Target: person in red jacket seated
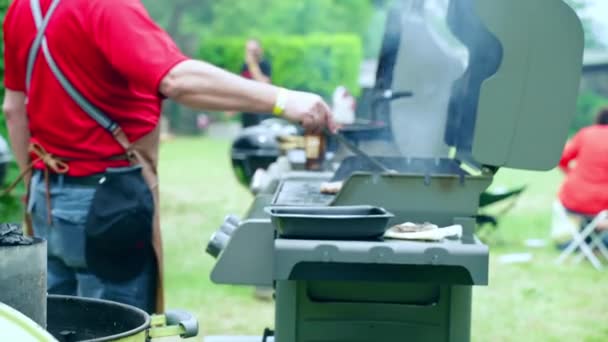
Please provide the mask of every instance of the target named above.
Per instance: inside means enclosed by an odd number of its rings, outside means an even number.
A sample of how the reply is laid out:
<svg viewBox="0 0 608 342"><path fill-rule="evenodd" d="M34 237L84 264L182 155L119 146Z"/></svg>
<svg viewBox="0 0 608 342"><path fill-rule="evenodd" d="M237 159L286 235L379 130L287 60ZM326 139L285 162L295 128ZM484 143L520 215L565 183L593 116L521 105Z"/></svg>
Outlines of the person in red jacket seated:
<svg viewBox="0 0 608 342"><path fill-rule="evenodd" d="M559 193L559 200L569 213L584 217L584 223L588 223L595 216L604 210L608 210L608 107L603 109L598 113L595 125L583 129L572 138L565 148L559 165L566 177Z"/></svg>

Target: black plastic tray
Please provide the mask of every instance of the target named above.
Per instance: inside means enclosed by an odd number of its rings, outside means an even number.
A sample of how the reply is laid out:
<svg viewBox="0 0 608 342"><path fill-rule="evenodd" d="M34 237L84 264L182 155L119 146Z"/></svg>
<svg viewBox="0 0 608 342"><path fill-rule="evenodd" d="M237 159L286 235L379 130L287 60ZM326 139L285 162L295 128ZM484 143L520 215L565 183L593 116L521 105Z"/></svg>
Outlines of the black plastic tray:
<svg viewBox="0 0 608 342"><path fill-rule="evenodd" d="M378 239L383 236L393 215L382 208L370 206L345 206L331 207L326 206L322 207L267 207L266 209L280 237L285 238L303 239L360 240Z"/></svg>

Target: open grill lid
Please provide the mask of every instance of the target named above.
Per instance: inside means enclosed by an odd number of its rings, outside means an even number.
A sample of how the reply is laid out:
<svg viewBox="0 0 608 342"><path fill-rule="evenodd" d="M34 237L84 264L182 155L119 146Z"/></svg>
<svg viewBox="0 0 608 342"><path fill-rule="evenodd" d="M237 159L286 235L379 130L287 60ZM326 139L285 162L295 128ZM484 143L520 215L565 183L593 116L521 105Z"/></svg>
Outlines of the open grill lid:
<svg viewBox="0 0 608 342"><path fill-rule="evenodd" d="M561 155L575 110L582 65L584 39L581 23L573 10L561 0L402 0L389 18L380 64L378 85L395 92L413 91L414 97L395 99L390 105L392 134L404 157L441 158L454 157L472 166L482 165L535 170L547 170L555 167Z"/></svg>

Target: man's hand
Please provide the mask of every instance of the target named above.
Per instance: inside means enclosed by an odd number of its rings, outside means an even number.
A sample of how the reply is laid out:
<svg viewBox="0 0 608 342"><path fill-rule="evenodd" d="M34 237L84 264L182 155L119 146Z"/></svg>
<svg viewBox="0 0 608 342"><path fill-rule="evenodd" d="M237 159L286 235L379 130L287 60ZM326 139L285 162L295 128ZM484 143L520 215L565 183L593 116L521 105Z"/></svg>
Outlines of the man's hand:
<svg viewBox="0 0 608 342"><path fill-rule="evenodd" d="M330 108L323 100L320 96L314 94L294 91L290 91L284 115L289 120L299 123L308 131L319 132L325 127L326 127L333 132L336 130L336 125L332 117Z"/></svg>

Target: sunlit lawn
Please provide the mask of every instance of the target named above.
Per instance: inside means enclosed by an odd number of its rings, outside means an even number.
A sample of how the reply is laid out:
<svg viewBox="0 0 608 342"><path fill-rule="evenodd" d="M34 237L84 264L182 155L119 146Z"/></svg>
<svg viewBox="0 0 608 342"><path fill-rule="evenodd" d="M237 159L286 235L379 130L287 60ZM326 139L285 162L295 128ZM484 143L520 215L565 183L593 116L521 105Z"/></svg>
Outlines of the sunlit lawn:
<svg viewBox="0 0 608 342"><path fill-rule="evenodd" d="M598 273L587 264L558 266L553 263L558 254L550 245L539 250L526 247L524 241L531 238L547 238L550 220L550 209L560 178L558 172L542 173L502 171L494 184L512 186L525 184L530 187L514 209L502 219L499 231L490 236L491 252L490 287L476 288L474 300L473 335L475 341L608 341L608 273ZM161 162L162 219L165 239L167 292L169 306L187 309L198 314L204 335L233 334L260 335L265 327L273 327L273 304L255 301L252 288L213 285L209 279L209 274L214 262L204 251L208 238L219 226L227 213L243 214L253 198L236 182L230 166L228 141L199 138L181 138L163 144ZM534 257L532 263L504 265L497 261L502 254L532 252Z"/></svg>

